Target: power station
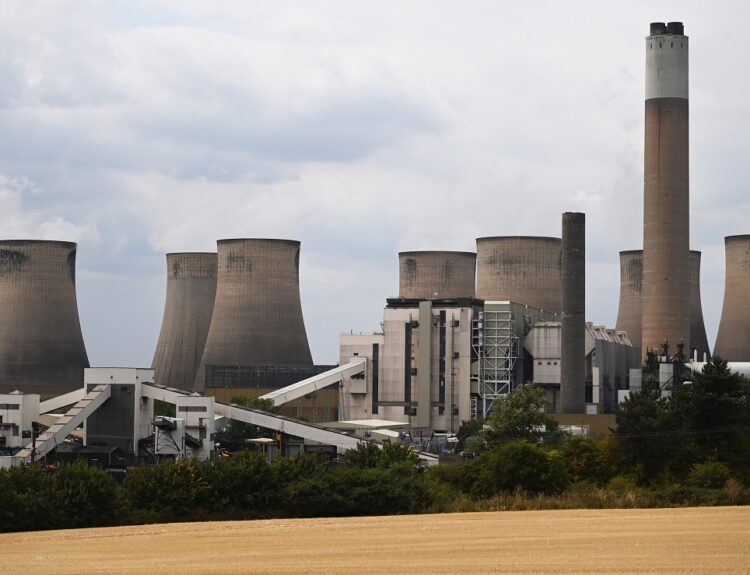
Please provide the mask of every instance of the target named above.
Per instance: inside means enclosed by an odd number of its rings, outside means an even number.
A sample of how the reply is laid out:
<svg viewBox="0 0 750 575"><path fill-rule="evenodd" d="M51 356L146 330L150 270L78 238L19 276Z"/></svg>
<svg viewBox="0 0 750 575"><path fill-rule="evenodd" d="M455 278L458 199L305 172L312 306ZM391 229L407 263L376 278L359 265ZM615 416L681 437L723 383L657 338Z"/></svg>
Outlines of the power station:
<svg viewBox="0 0 750 575"><path fill-rule="evenodd" d="M308 450L346 451L361 441L399 441L411 443L426 466L437 462L436 455L465 421L486 419L497 400L531 380L546 390L550 407L562 425L573 425L592 436L609 431L619 402L651 377L666 394L711 355L704 325L700 289L701 252L689 250L688 40L681 22L653 23L646 41L643 225L643 250L620 251L620 300L615 330L586 320L586 217L584 213L563 212L559 237L497 236L476 238L476 251L404 251L398 254L398 296L385 298L381 328L374 333L340 335L338 365L314 365L300 300L300 241L254 238L218 239L216 253L167 253L166 299L161 329L151 369L89 367L78 316L75 286L76 245L65 241L0 240L0 466L27 463L64 448L66 438L75 433L99 457L111 458L113 450L132 463L149 458L195 457L202 460L216 455L215 431L232 419L287 437L286 453ZM726 237L726 283L721 322L714 351L738 371L747 373L750 360L750 234ZM235 396L260 397L283 410L279 415L233 404ZM156 401L174 405L175 417L155 416Z"/></svg>

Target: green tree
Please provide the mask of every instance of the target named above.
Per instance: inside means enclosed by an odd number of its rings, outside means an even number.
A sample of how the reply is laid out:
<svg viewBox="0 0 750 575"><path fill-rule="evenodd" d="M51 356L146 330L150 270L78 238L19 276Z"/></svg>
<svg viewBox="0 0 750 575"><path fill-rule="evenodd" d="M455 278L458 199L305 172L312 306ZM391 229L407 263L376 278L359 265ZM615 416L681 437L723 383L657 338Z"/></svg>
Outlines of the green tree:
<svg viewBox="0 0 750 575"><path fill-rule="evenodd" d="M568 474L572 482L588 482L603 485L614 475L614 466L608 445L607 440L597 440L581 437L573 437L564 442L560 447L560 452L567 465Z"/></svg>
<svg viewBox="0 0 750 575"><path fill-rule="evenodd" d="M38 466L23 466L9 469L0 469L0 532L54 529L62 526L63 515L59 505L53 478L50 474L43 471Z"/></svg>
<svg viewBox="0 0 750 575"><path fill-rule="evenodd" d="M518 386L512 393L497 398L492 405L492 410L478 434L466 440L465 450L476 453L495 444L518 440L554 445L560 443L566 435L560 430L558 423L545 412L548 406L546 391L542 388L531 383Z"/></svg>
<svg viewBox="0 0 750 575"><path fill-rule="evenodd" d="M217 460L201 465L201 475L206 484L205 498L207 509L214 513L220 513L224 516L259 517L268 514L278 502L280 490L271 467L263 454L255 452L239 452L230 457Z"/></svg>
<svg viewBox="0 0 750 575"><path fill-rule="evenodd" d="M341 458L341 465L345 467L368 468L387 468L396 464L400 464L404 463L416 467L419 461L419 457L407 446L399 443L393 443L386 441L380 446L370 442L360 442L355 449L348 450Z"/></svg>
<svg viewBox="0 0 750 575"><path fill-rule="evenodd" d="M750 383L738 373L730 371L726 361L717 356L703 366L701 373L695 372L691 383L683 386L674 393L671 402L671 410L686 440L689 439L694 455L693 462L715 459L725 463L746 477L750 479Z"/></svg>
<svg viewBox="0 0 750 575"><path fill-rule="evenodd" d="M58 505L62 513L63 520L60 526L73 528L111 525L120 514L122 507L119 489L113 480L102 470L83 461L79 460L70 465L63 465L55 472L53 476Z"/></svg>
<svg viewBox="0 0 750 575"><path fill-rule="evenodd" d="M625 473L634 473L642 484L668 475L680 480L686 477L694 464L713 459L724 463L745 478L750 477L750 387L744 378L728 369L727 362L717 356L698 373L694 373L692 381L675 388L670 398L663 398L657 386L645 386L641 391L632 393L617 411L617 429L615 433L620 469Z"/></svg>
<svg viewBox="0 0 750 575"><path fill-rule="evenodd" d="M502 492L512 492L519 489L531 494L543 493L554 494L562 492L567 486L569 481L565 462L559 452L552 450L546 450L538 445L525 440L515 440L496 445L471 462L476 471L473 493L483 497L490 497Z"/></svg>
<svg viewBox="0 0 750 575"><path fill-rule="evenodd" d="M204 506L209 488L200 464L193 459L176 461L169 461L157 466L129 468L122 490L128 506L137 521L157 521L162 522L198 516Z"/></svg>
<svg viewBox="0 0 750 575"><path fill-rule="evenodd" d="M662 397L659 387L645 384L640 391L631 392L616 412L616 429L618 464L624 473L634 473L641 483L645 483L658 477L666 469L677 440L675 421L670 411L670 401Z"/></svg>

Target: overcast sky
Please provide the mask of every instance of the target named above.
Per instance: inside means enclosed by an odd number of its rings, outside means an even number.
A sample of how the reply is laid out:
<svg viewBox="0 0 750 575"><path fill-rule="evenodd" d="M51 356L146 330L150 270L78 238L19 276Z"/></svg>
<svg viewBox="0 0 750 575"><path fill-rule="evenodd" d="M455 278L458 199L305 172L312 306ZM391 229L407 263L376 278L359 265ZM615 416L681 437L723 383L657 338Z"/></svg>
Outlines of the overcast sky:
<svg viewBox="0 0 750 575"><path fill-rule="evenodd" d="M338 1L2 0L0 7L0 238L36 238L78 241L78 297L84 336L92 365L150 366L162 318L166 279L165 252L214 251L217 238L272 237L301 239L301 289L304 314L315 362L337 362L339 332L377 330L386 297L398 295L398 251L422 249L475 250L475 237L491 235L559 235L563 210L587 213L587 320L615 326L619 288L619 250L642 248L644 41L651 21L682 20L690 40L691 172L691 248L703 250L702 295L709 340L713 344L722 309L725 235L750 233L750 200L747 163L750 156L750 52L745 31L750 15L747 2L660 2Z"/></svg>

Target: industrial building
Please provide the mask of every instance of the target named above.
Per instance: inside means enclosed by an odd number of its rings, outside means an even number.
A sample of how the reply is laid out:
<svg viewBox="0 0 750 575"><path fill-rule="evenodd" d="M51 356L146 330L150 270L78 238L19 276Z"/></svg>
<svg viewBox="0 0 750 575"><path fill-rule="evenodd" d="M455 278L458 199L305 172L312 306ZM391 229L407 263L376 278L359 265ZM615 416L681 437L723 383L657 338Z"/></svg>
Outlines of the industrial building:
<svg viewBox="0 0 750 575"><path fill-rule="evenodd" d="M154 383L154 370L133 368L87 368L85 372L85 387L41 402L38 394L21 394L0 395L0 438L5 445L0 445L0 468L24 464L41 459L61 445L73 446L65 441L79 426L83 425L82 445L108 453L113 449L123 454L126 463L190 457L203 461L215 455L215 430L229 420L244 422L276 433L298 438L297 449L302 451L307 444L331 446L336 453L357 447L362 438L301 421L218 401L212 397L191 394L183 390L167 388ZM34 426L41 416L62 409L66 409L50 426L38 433ZM154 408L156 400L175 405L176 417L154 416ZM426 466L437 463L436 457L426 453L417 454ZM345 368L344 373L361 371L361 363ZM304 393L307 387L316 386L313 381L297 391ZM287 397L280 397L275 400L283 403ZM295 396L292 389L288 397Z"/></svg>
<svg viewBox="0 0 750 575"><path fill-rule="evenodd" d="M428 434L436 430L457 431L463 421L486 417L497 397L510 393L516 386L529 381L541 382L548 390L553 409L578 414L612 411L616 405L617 389L627 389L630 369L640 367L640 354L624 333L586 324L583 315L585 234L583 214L564 214L564 241L553 238L479 238L476 246L484 246L484 258L477 257L477 283L482 275L479 265L492 259L495 271L500 263L524 278L523 265L512 265L508 262L542 261L540 276L558 273L560 303L580 332L568 337L577 340L574 348L566 350L574 364L568 389L575 407L564 408L560 394L565 393L562 326L560 314L519 302L473 298L474 270L465 265L463 281L453 277L457 260L471 261L471 256L463 252L402 252L399 256L399 297L386 300L381 333L340 335L340 364L365 358L367 371L344 380L340 411L345 419L381 418L406 423L411 433ZM559 280L563 269L570 271L566 277L574 296L564 298L566 281ZM541 295L532 265L525 281L537 285L537 302ZM435 294L448 294L446 286L462 287L453 291L457 297L431 297ZM495 272L484 270L485 290ZM512 253L509 247L529 248L531 253ZM561 247L569 253L561 264ZM415 270L425 269L425 274L414 278Z"/></svg>

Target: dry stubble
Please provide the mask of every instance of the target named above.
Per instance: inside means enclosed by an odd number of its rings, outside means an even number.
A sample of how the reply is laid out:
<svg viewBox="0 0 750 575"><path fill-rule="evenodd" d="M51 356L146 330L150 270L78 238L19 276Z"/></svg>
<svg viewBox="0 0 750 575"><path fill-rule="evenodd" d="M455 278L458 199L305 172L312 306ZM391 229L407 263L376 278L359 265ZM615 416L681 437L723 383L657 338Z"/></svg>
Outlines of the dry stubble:
<svg viewBox="0 0 750 575"><path fill-rule="evenodd" d="M174 572L182 574L269 573L349 574L444 573L604 573L611 575L622 573L664 574L669 573L750 573L750 508L708 508L503 512L389 517L172 524L0 535L0 571L3 575L39 573L75 574L90 573L145 573Z"/></svg>

